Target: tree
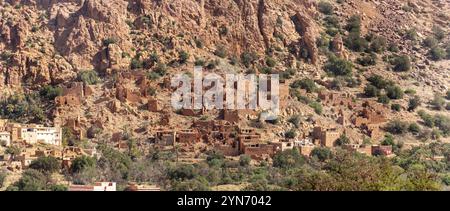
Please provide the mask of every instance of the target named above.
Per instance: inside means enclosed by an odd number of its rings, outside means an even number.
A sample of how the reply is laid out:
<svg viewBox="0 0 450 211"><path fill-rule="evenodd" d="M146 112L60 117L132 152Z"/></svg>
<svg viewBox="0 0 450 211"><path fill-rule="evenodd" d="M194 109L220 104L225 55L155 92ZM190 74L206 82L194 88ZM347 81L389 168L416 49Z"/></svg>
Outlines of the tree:
<svg viewBox="0 0 450 211"><path fill-rule="evenodd" d="M313 157L317 157L319 160L323 162L331 158L332 157L332 153L330 149L326 147L317 147L312 150L310 155Z"/></svg>
<svg viewBox="0 0 450 211"><path fill-rule="evenodd" d="M335 76L350 76L352 73L353 64L351 62L344 59L338 58L334 56L332 56L325 65L325 70L331 74Z"/></svg>
<svg viewBox="0 0 450 211"><path fill-rule="evenodd" d="M70 170L72 174L81 172L84 169L88 167L94 167L96 164L96 162L94 158L86 156L80 156L82 157L78 157L73 160L71 165Z"/></svg>
<svg viewBox="0 0 450 211"><path fill-rule="evenodd" d="M381 145L386 146L395 146L395 142L394 137L392 134L387 133L385 136L384 140L381 143Z"/></svg>
<svg viewBox="0 0 450 211"><path fill-rule="evenodd" d="M6 148L5 153L6 154L12 155L11 156L13 160L15 158L13 157L20 155L21 149L19 147L15 146L10 146Z"/></svg>
<svg viewBox="0 0 450 211"><path fill-rule="evenodd" d="M50 156L46 157L40 157L37 159L31 162L32 163L28 166L32 169L34 169L40 171L44 173L49 174L56 172L60 169L60 164L58 160L54 157Z"/></svg>
<svg viewBox="0 0 450 211"><path fill-rule="evenodd" d="M341 146L346 144L350 144L350 139L344 134L342 134L336 141L336 145Z"/></svg>
<svg viewBox="0 0 450 211"><path fill-rule="evenodd" d="M345 27L346 30L350 32L360 31L361 25L361 17L357 15L354 15L349 18L349 19L346 26Z"/></svg>
<svg viewBox="0 0 450 211"><path fill-rule="evenodd" d="M300 88L304 89L308 92L314 92L317 88L315 83L312 79L306 78L304 79L294 81L291 85L292 88Z"/></svg>
<svg viewBox="0 0 450 211"><path fill-rule="evenodd" d="M46 177L43 173L34 169L29 169L25 171L24 171L21 178L16 182L13 186L17 187L18 190L23 191L41 191L46 189L47 178Z"/></svg>
<svg viewBox="0 0 450 211"><path fill-rule="evenodd" d="M40 91L40 96L45 98L49 100L54 100L56 97L61 95L62 93L62 88L58 87L54 87L50 85L45 85Z"/></svg>
<svg viewBox="0 0 450 211"><path fill-rule="evenodd" d="M404 134L408 129L408 123L401 121L397 119L392 121L387 124L386 129L387 131L393 134Z"/></svg>
<svg viewBox="0 0 450 211"><path fill-rule="evenodd" d="M239 159L239 164L240 166L244 166L244 167L249 165L251 161L251 157L247 155L241 155Z"/></svg>
<svg viewBox="0 0 450 211"><path fill-rule="evenodd" d="M68 187L64 185L60 184L53 184L55 185L51 185L49 188L49 190L54 192L57 191L68 191Z"/></svg>
<svg viewBox="0 0 450 211"><path fill-rule="evenodd" d="M300 154L297 149L289 149L284 151L276 153L273 158L273 166L276 167L289 169L287 168L295 168L303 165L305 161L304 160L304 159Z"/></svg>
<svg viewBox="0 0 450 211"><path fill-rule="evenodd" d="M291 129L285 132L285 138L290 139L292 139L296 137L297 135L296 131L293 129Z"/></svg>
<svg viewBox="0 0 450 211"><path fill-rule="evenodd" d="M209 153L206 159L207 162L209 166L214 166L218 167L222 165L224 162L224 158L225 158L223 154L217 151L213 151Z"/></svg>

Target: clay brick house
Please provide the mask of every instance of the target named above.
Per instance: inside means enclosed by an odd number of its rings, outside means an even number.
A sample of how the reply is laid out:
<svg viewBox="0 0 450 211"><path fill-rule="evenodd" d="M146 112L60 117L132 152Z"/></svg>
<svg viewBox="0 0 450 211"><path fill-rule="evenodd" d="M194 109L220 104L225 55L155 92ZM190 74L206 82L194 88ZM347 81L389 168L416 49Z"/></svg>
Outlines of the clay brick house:
<svg viewBox="0 0 450 211"><path fill-rule="evenodd" d="M147 107L148 111L152 112L156 112L160 111L161 108L160 108L157 100L151 97L150 96L148 100Z"/></svg>
<svg viewBox="0 0 450 211"><path fill-rule="evenodd" d="M261 159L265 157L272 157L275 153L275 147L273 144L269 143L244 143L242 146L242 154L244 154L249 156L254 159Z"/></svg>
<svg viewBox="0 0 450 211"><path fill-rule="evenodd" d="M66 105L74 106L78 106L82 104L81 99L77 96L71 95L67 95L65 96L58 96L55 98L55 102L57 106L68 106Z"/></svg>
<svg viewBox="0 0 450 211"><path fill-rule="evenodd" d="M382 155L387 156L392 155L393 151L392 152L392 147L391 145L387 146L379 145L373 145L372 148L372 155Z"/></svg>
<svg viewBox="0 0 450 211"><path fill-rule="evenodd" d="M224 120L232 123L238 123L240 120L239 111L237 110L231 110L225 109L224 108L223 113Z"/></svg>
<svg viewBox="0 0 450 211"><path fill-rule="evenodd" d="M201 136L199 132L195 130L191 129L184 129L186 130L181 130L178 132L177 133L177 142L180 143L191 143L191 144L200 142L201 140Z"/></svg>
<svg viewBox="0 0 450 211"><path fill-rule="evenodd" d="M141 100L141 96L139 92L135 92L124 87L124 86L120 86L116 88L116 98L120 100L122 102L139 103Z"/></svg>
<svg viewBox="0 0 450 211"><path fill-rule="evenodd" d="M221 153L225 156L236 156L240 155L239 146L238 142L234 140L230 139L231 140L219 141L215 143L214 144L214 149Z"/></svg>
<svg viewBox="0 0 450 211"><path fill-rule="evenodd" d="M326 147L332 147L334 146L337 139L339 139L341 132L334 128L329 129L325 129L319 126L318 126L313 129L313 138L318 141L319 144Z"/></svg>
<svg viewBox="0 0 450 211"><path fill-rule="evenodd" d="M306 156L310 156L310 155L312 151L315 147L314 145L300 145L302 146L298 146L299 153L302 155Z"/></svg>
<svg viewBox="0 0 450 211"><path fill-rule="evenodd" d="M82 104L85 98L85 97L90 96L93 92L92 88L88 85L84 85L83 82L72 82L67 85L67 86L63 87L63 91L61 96L57 96L55 99L55 102L57 106L67 106L65 105L74 106L78 106Z"/></svg>
<svg viewBox="0 0 450 211"><path fill-rule="evenodd" d="M164 112L161 117L160 122L160 123L162 126L166 126L169 125L171 116L171 114L167 112Z"/></svg>
<svg viewBox="0 0 450 211"><path fill-rule="evenodd" d="M163 146L173 146L176 142L176 132L171 130L161 130L156 132L155 140L155 144Z"/></svg>

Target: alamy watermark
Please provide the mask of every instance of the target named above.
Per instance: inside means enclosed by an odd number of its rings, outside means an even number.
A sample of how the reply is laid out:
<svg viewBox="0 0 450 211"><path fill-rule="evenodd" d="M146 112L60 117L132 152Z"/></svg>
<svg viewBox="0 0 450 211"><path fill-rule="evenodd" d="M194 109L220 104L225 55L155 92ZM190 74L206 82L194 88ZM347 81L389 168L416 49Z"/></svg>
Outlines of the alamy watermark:
<svg viewBox="0 0 450 211"><path fill-rule="evenodd" d="M171 104L174 109L191 109L195 110L206 109L204 110L220 109L241 110L248 109L261 111L261 118L267 120L272 120L276 119L279 113L279 107L280 103L279 94L279 74L261 74L257 75L253 74L225 74L225 78L215 73L210 73L204 74L202 67L195 67L194 70L193 78L186 74L177 74L171 80L171 86L176 89L171 98Z"/></svg>

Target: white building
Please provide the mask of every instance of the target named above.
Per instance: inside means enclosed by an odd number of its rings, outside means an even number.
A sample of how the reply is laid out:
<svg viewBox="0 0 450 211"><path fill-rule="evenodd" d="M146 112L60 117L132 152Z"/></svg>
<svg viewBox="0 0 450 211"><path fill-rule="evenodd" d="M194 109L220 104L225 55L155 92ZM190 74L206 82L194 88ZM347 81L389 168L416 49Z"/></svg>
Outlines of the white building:
<svg viewBox="0 0 450 211"><path fill-rule="evenodd" d="M7 147L8 146L11 144L11 136L9 132L3 131L5 132L0 132L0 145L4 143L2 142L5 142Z"/></svg>
<svg viewBox="0 0 450 211"><path fill-rule="evenodd" d="M62 130L61 128L53 127L45 127L41 125L24 125L21 129L21 139L30 144L42 143L52 145L61 145L62 135Z"/></svg>
<svg viewBox="0 0 450 211"><path fill-rule="evenodd" d="M70 185L68 190L71 191L116 191L116 183L114 182L98 182L93 185Z"/></svg>

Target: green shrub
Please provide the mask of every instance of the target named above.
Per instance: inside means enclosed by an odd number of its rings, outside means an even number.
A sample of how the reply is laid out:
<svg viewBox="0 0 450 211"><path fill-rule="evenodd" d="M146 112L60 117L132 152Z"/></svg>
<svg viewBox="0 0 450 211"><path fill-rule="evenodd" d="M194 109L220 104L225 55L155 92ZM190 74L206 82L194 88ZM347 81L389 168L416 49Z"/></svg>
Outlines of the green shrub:
<svg viewBox="0 0 450 211"><path fill-rule="evenodd" d="M436 61L442 60L443 59L447 57L447 52L443 49L440 47L436 46L434 47L430 50L430 52L431 58Z"/></svg>
<svg viewBox="0 0 450 211"><path fill-rule="evenodd" d="M276 60L271 57L267 57L266 60L266 64L267 66L272 68L275 67L276 63Z"/></svg>
<svg viewBox="0 0 450 211"><path fill-rule="evenodd" d="M378 75L371 75L367 80L374 86L379 89L384 89L388 86L392 84L392 82L385 80L382 76Z"/></svg>
<svg viewBox="0 0 450 211"><path fill-rule="evenodd" d="M403 98L404 93L403 93L402 89L398 86L390 86L386 88L386 92L387 96L391 99L399 99Z"/></svg>
<svg viewBox="0 0 450 211"><path fill-rule="evenodd" d="M432 30L434 34L435 37L439 40L441 40L445 38L446 34L446 33L440 26L434 25L436 26L433 26Z"/></svg>
<svg viewBox="0 0 450 211"><path fill-rule="evenodd" d="M411 123L408 128L408 130L412 133L418 134L422 131L421 130L420 126L416 123Z"/></svg>
<svg viewBox="0 0 450 211"><path fill-rule="evenodd" d="M332 56L328 61L325 66L325 70L329 73L335 76L350 76L352 75L352 71L353 65L351 62L344 59L339 58Z"/></svg>
<svg viewBox="0 0 450 211"><path fill-rule="evenodd" d="M378 36L372 40L372 41L370 45L370 50L377 53L381 53L385 51L387 44L387 42L386 38Z"/></svg>
<svg viewBox="0 0 450 211"><path fill-rule="evenodd" d="M408 123L398 120L393 120L387 124L386 129L387 131L393 134L403 134L407 131L409 126Z"/></svg>
<svg viewBox="0 0 450 211"><path fill-rule="evenodd" d="M85 70L87 71L82 71L78 73L78 77L77 78L78 80L83 82L84 84L93 85L97 84L100 80L96 71L94 70Z"/></svg>
<svg viewBox="0 0 450 211"><path fill-rule="evenodd" d="M104 44L102 45L106 47L110 45L111 44L113 44L117 42L117 40L113 38L107 38L102 41L102 43Z"/></svg>
<svg viewBox="0 0 450 211"><path fill-rule="evenodd" d="M278 152L274 155L273 160L273 166L279 168L290 169L302 166L305 162L304 159L298 151L298 150L294 148L295 149L289 150L291 149L280 152Z"/></svg>
<svg viewBox="0 0 450 211"><path fill-rule="evenodd" d="M424 125L431 128L434 127L434 117L422 110L421 109L418 113L424 123Z"/></svg>
<svg viewBox="0 0 450 211"><path fill-rule="evenodd" d="M393 62L394 68L395 71L400 72L409 71L411 68L411 63L410 59L407 55L403 55L395 58Z"/></svg>
<svg viewBox="0 0 450 211"><path fill-rule="evenodd" d="M332 157L332 153L330 149L326 147L315 147L311 152L310 156L318 158L319 161L323 162L331 158Z"/></svg>
<svg viewBox="0 0 450 211"><path fill-rule="evenodd" d="M416 90L412 89L406 89L404 93L409 95L413 95L416 94Z"/></svg>
<svg viewBox="0 0 450 211"><path fill-rule="evenodd" d="M229 31L226 25L221 25L219 28L219 35L221 36L225 36L227 35Z"/></svg>
<svg viewBox="0 0 450 211"><path fill-rule="evenodd" d="M436 47L438 44L438 40L433 36L428 36L423 42L424 46L431 48Z"/></svg>
<svg viewBox="0 0 450 211"><path fill-rule="evenodd" d="M340 28L340 23L339 18L335 15L329 15L325 17L324 20L327 27L328 28L335 28L336 30Z"/></svg>
<svg viewBox="0 0 450 211"><path fill-rule="evenodd" d="M357 15L353 15L355 16L351 16L348 21L346 26L345 27L346 30L350 32L358 32L358 36L361 28L361 17Z"/></svg>
<svg viewBox="0 0 450 211"><path fill-rule="evenodd" d="M47 180L46 176L42 173L36 170L32 169L28 169L23 172L22 176L13 186L17 187L18 190L23 191L41 191L46 190L46 186Z"/></svg>
<svg viewBox="0 0 450 211"><path fill-rule="evenodd" d="M437 94L433 97L435 98L431 101L431 105L435 108L433 109L439 110L443 110L446 102L445 103L445 99L441 96Z"/></svg>
<svg viewBox="0 0 450 211"><path fill-rule="evenodd" d="M194 63L195 66L202 66L202 68L205 64L205 61L202 59L197 58Z"/></svg>
<svg viewBox="0 0 450 211"><path fill-rule="evenodd" d="M369 45L367 41L367 40L360 36L359 32L351 32L347 37L345 40L345 45L350 49L356 52L362 52L368 49Z"/></svg>
<svg viewBox="0 0 450 211"><path fill-rule="evenodd" d="M312 79L306 78L305 79L297 80L293 82L290 86L292 87L290 88L300 88L304 89L308 92L314 92L317 88L315 83Z"/></svg>
<svg viewBox="0 0 450 211"><path fill-rule="evenodd" d="M311 102L310 101L309 106L314 109L315 113L320 115L321 114L322 114L323 109L321 104L318 102L313 101L315 102Z"/></svg>
<svg viewBox="0 0 450 211"><path fill-rule="evenodd" d="M376 97L380 94L380 90L376 87L372 85L367 85L364 90L364 95L367 97Z"/></svg>
<svg viewBox="0 0 450 211"><path fill-rule="evenodd" d="M74 159L71 165L70 170L72 174L81 172L84 169L90 167L94 167L96 164L96 160L93 158L86 156L82 156Z"/></svg>
<svg viewBox="0 0 450 211"><path fill-rule="evenodd" d="M421 101L419 96L414 96L414 97L409 99L408 107L408 111L414 111L417 107L421 105Z"/></svg>
<svg viewBox="0 0 450 211"><path fill-rule="evenodd" d="M293 129L291 129L285 132L285 138L290 139L292 139L296 137L297 136L297 132Z"/></svg>
<svg viewBox="0 0 450 211"><path fill-rule="evenodd" d="M382 96L381 94L378 98L377 102L384 104L389 104L390 100L388 96L387 98L387 96L383 94Z"/></svg>
<svg viewBox="0 0 450 211"><path fill-rule="evenodd" d="M371 66L376 65L377 57L377 55L373 53L371 53L367 55L364 55L361 57L357 59L357 62L362 65L365 66Z"/></svg>
<svg viewBox="0 0 450 211"><path fill-rule="evenodd" d="M130 67L132 69L139 69L143 68L144 64L145 63L138 58L134 58L131 60Z"/></svg>
<svg viewBox="0 0 450 211"><path fill-rule="evenodd" d="M179 57L178 61L182 64L185 64L188 60L190 56L188 52L184 51L180 51L182 52L179 52Z"/></svg>
<svg viewBox="0 0 450 211"><path fill-rule="evenodd" d="M350 139L344 134L343 134L335 141L337 142L335 142L337 146L341 146L343 145L350 144Z"/></svg>
<svg viewBox="0 0 450 211"><path fill-rule="evenodd" d="M217 46L215 51L214 54L219 57L222 58L223 58L227 57L228 53L226 50L226 48L222 45L218 45L220 46Z"/></svg>
<svg viewBox="0 0 450 211"><path fill-rule="evenodd" d="M399 104L392 104L391 106L391 110L396 111L397 111L397 112L401 110L401 105Z"/></svg>
<svg viewBox="0 0 450 211"><path fill-rule="evenodd" d="M417 30L413 28L408 30L407 30L405 34L406 38L413 41L416 41L418 38Z"/></svg>
<svg viewBox="0 0 450 211"><path fill-rule="evenodd" d="M50 85L45 85L40 91L40 96L46 99L50 100L54 100L56 97L61 95L63 91L61 87L54 87Z"/></svg>
<svg viewBox="0 0 450 211"><path fill-rule="evenodd" d="M243 52L241 55L241 61L247 68L252 64L259 59L259 56L254 52Z"/></svg>
<svg viewBox="0 0 450 211"><path fill-rule="evenodd" d="M299 127L301 122L301 119L299 115L295 115L291 117L288 119L288 122L293 124L295 127Z"/></svg>
<svg viewBox="0 0 450 211"><path fill-rule="evenodd" d="M388 50L395 53L398 52L399 52L399 48L397 44L393 43L392 42L389 46Z"/></svg>
<svg viewBox="0 0 450 211"><path fill-rule="evenodd" d="M318 10L322 13L327 15L331 15L333 13L334 9L332 4L328 2L324 1L320 1L318 4Z"/></svg>
<svg viewBox="0 0 450 211"><path fill-rule="evenodd" d="M32 169L34 169L40 171L44 173L48 173L50 174L56 172L60 169L61 164L60 163L55 157L50 156L48 157L40 157L37 159L32 161L30 165L28 166Z"/></svg>

